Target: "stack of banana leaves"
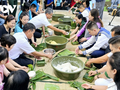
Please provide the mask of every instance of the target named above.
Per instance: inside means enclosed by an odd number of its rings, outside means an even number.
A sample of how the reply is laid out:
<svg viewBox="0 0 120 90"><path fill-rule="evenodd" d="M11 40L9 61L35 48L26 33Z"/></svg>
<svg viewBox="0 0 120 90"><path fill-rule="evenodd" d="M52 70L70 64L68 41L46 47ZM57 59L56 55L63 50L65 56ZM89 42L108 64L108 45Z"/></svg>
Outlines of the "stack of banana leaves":
<svg viewBox="0 0 120 90"><path fill-rule="evenodd" d="M37 51L41 51L46 48L46 43L42 43L36 46L38 47L35 47L32 43L31 46Z"/></svg>
<svg viewBox="0 0 120 90"><path fill-rule="evenodd" d="M85 89L80 85L85 84L77 81L71 81L67 83L71 85L70 86L77 89L78 90L87 90Z"/></svg>
<svg viewBox="0 0 120 90"><path fill-rule="evenodd" d="M98 68L94 67L91 67L93 68L90 68L90 70L87 70L87 71L83 77L83 81L84 80L88 82L92 83L94 79L94 76L89 76L88 72L89 74L89 71L94 71Z"/></svg>

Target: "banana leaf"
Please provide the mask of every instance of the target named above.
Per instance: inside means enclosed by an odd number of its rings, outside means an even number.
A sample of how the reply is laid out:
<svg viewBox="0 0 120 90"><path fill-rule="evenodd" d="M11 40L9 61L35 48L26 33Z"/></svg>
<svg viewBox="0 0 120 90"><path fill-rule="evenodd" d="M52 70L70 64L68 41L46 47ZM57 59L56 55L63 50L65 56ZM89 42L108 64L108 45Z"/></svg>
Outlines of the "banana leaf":
<svg viewBox="0 0 120 90"><path fill-rule="evenodd" d="M75 53L71 51L70 51L67 49L64 50L57 55L58 56L66 56L75 55Z"/></svg>
<svg viewBox="0 0 120 90"><path fill-rule="evenodd" d="M87 90L85 89L80 85L85 84L77 81L69 81L68 84L70 84L71 87L76 88L79 90Z"/></svg>
<svg viewBox="0 0 120 90"><path fill-rule="evenodd" d="M40 51L41 51L46 48L46 43L42 43L36 46L38 47L35 47L32 43L31 45L35 50L39 52Z"/></svg>
<svg viewBox="0 0 120 90"><path fill-rule="evenodd" d="M78 45L80 43L78 41L72 42L71 40L71 44L74 45Z"/></svg>
<svg viewBox="0 0 120 90"><path fill-rule="evenodd" d="M52 84L45 84L44 90L60 90L60 87L56 85Z"/></svg>
<svg viewBox="0 0 120 90"><path fill-rule="evenodd" d="M88 82L92 83L94 79L94 76L89 76L88 72L85 72L87 73L83 76L83 80L87 81Z"/></svg>

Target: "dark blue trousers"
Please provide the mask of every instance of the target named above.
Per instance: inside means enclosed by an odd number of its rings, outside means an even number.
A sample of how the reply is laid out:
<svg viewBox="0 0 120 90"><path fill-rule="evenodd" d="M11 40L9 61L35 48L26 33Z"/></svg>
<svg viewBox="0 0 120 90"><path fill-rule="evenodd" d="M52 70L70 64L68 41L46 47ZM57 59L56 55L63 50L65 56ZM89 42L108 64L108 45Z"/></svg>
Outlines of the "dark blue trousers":
<svg viewBox="0 0 120 90"><path fill-rule="evenodd" d="M22 54L16 59L13 59L14 61L22 66L27 66L29 64L33 64L33 60L30 59L24 56L26 55Z"/></svg>

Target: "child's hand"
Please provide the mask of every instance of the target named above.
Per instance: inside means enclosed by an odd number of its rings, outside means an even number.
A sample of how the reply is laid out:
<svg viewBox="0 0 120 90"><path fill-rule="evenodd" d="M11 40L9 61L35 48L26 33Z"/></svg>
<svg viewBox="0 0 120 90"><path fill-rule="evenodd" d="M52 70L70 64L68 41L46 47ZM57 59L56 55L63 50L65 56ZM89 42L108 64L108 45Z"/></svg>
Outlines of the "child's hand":
<svg viewBox="0 0 120 90"><path fill-rule="evenodd" d="M79 52L79 48L78 46L75 50L75 52L78 56Z"/></svg>
<svg viewBox="0 0 120 90"><path fill-rule="evenodd" d="M83 53L80 49L79 54L83 54Z"/></svg>

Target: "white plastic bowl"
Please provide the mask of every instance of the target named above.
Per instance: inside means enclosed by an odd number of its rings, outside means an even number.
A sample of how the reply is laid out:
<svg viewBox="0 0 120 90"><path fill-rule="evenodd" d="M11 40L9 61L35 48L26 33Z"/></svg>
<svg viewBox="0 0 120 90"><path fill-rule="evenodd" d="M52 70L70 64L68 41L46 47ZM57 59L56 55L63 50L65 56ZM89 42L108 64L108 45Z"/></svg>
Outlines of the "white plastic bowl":
<svg viewBox="0 0 120 90"><path fill-rule="evenodd" d="M29 77L33 78L34 77L36 76L36 72L35 71L32 71L28 72Z"/></svg>

